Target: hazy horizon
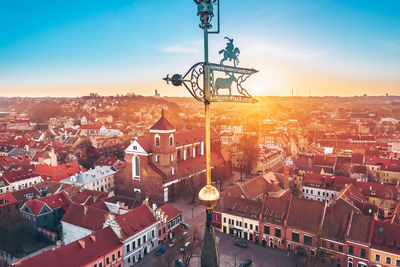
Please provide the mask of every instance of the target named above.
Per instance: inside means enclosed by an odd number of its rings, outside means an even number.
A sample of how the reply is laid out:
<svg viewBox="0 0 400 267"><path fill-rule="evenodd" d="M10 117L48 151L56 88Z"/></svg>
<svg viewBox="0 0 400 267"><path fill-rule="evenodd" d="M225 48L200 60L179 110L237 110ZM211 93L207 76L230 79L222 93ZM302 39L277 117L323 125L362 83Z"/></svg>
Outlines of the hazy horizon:
<svg viewBox="0 0 400 267"><path fill-rule="evenodd" d="M153 95L156 88L162 96L190 96L183 87L179 88L168 86L162 79L166 74L183 73L195 63L202 60L202 33L198 26L194 1L109 1L101 0L82 3L73 1L57 3L50 1L33 2L25 1L0 3L0 96L82 96L93 92L110 95L132 92L143 95ZM210 60L219 63L218 50L225 47L225 35L234 39L234 44L240 48L240 66L254 68L260 71L246 82L246 87L252 95L290 96L293 87L295 96L299 88L299 96L317 96L392 95L400 92L400 23L398 19L400 12L400 3L396 1L386 1L378 4L374 1L320 1L300 0L295 2L285 1L274 2L258 0L248 2L232 1L221 1L221 35L210 35Z"/></svg>

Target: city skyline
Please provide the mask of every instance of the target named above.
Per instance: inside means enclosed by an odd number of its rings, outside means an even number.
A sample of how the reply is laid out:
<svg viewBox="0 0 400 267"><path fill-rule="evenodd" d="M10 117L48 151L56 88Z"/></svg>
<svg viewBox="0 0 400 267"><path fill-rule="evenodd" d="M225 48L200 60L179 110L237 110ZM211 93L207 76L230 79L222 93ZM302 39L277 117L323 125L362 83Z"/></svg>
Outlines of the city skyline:
<svg viewBox="0 0 400 267"><path fill-rule="evenodd" d="M101 1L81 3L76 2L56 3L45 1L33 4L27 1L16 3L0 3L0 11L0 91L2 96L80 96L94 92L107 95L131 92L151 96L156 88L164 96L189 96L184 89L167 87L161 79L169 69L181 72L191 66L193 62L202 60L202 33L197 27L198 19L192 14L196 13L194 2L181 0L172 2L156 1L147 2L135 1ZM316 3L309 1L267 3L263 1L242 2L238 1L221 1L222 34L210 38L210 61L219 62L218 51L225 46L224 36L232 37L241 51L240 66L257 68L260 72L248 81L249 92L256 95L288 96L294 90L294 95L309 96L338 95L342 96L398 94L400 87L400 79L398 73L400 66L400 37L398 16L400 12L400 4L394 1L387 1L377 6L374 1L353 2L345 1L324 1Z"/></svg>

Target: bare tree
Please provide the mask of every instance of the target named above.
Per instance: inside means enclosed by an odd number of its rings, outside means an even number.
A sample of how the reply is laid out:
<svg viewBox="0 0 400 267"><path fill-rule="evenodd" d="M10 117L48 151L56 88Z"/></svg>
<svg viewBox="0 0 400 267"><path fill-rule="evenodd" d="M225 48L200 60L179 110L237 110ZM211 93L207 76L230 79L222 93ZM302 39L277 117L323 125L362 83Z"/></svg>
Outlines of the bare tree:
<svg viewBox="0 0 400 267"><path fill-rule="evenodd" d="M197 173L191 169L188 168L189 172L187 173L196 173L183 180L183 185L185 189L190 195L192 199L192 203L196 202L197 196L197 195L200 190L205 184L205 174L204 172L200 173Z"/></svg>
<svg viewBox="0 0 400 267"><path fill-rule="evenodd" d="M259 154L258 137L255 135L243 135L243 136L240 143L241 157L239 161L240 165L240 171L244 170L247 176L250 174L253 168L257 162Z"/></svg>
<svg viewBox="0 0 400 267"><path fill-rule="evenodd" d="M203 240L202 235L198 226L193 226L186 235L184 234L179 235L177 241L178 239L178 244L180 245L180 249L182 257L182 261L184 262L185 266L189 266L191 260L194 254L200 253L201 251ZM189 242L190 242L187 246L185 245Z"/></svg>
<svg viewBox="0 0 400 267"><path fill-rule="evenodd" d="M170 267L174 266L174 262L178 255L178 251L172 248L170 249L168 249L159 259L160 264L165 267Z"/></svg>

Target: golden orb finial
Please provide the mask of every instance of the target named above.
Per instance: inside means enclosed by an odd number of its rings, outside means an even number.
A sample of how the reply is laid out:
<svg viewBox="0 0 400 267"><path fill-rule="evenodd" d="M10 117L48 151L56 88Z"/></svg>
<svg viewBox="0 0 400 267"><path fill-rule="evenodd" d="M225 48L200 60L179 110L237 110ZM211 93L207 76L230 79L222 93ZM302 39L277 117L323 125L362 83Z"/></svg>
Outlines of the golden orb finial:
<svg viewBox="0 0 400 267"><path fill-rule="evenodd" d="M219 198L219 193L216 187L215 187L211 185L205 185L200 191L198 195L199 200L200 200L207 209L213 209L215 205L216 205Z"/></svg>

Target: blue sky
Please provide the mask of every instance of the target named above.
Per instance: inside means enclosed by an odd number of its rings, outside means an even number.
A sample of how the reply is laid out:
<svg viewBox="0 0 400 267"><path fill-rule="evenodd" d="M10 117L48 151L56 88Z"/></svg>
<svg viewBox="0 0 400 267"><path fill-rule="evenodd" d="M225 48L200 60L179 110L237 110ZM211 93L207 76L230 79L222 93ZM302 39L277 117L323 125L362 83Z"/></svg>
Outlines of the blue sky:
<svg viewBox="0 0 400 267"><path fill-rule="evenodd" d="M194 63L202 60L202 36L194 2L190 0L158 1L113 0L79 1L48 1L0 0L0 95L38 95L73 96L96 92L107 94L134 92L146 95L152 94L158 88L162 95L188 95L183 88L176 88L165 85L160 79L168 73L184 72ZM240 59L242 67L253 67L261 71L247 81L249 90L258 95L290 95L292 87L299 89L301 95L323 95L400 94L400 1L337 1L279 0L273 1L253 0L249 1L221 0L221 34L210 36L211 61L220 61L217 51L225 46L224 36L232 37L241 51Z"/></svg>

